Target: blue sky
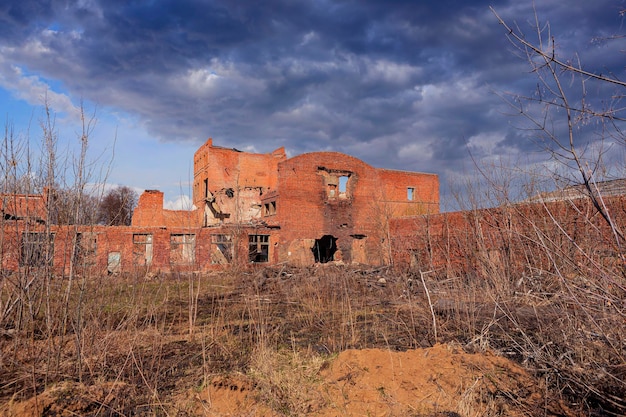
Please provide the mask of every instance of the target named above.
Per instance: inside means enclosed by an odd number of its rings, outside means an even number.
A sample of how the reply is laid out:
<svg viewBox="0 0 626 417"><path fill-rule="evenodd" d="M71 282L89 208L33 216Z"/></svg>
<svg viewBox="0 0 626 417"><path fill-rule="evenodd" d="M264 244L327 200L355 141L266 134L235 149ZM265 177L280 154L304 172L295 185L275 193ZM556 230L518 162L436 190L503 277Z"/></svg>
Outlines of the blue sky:
<svg viewBox="0 0 626 417"><path fill-rule="evenodd" d="M500 96L507 93L533 95L538 84L526 61L518 56L488 6L492 6L505 20L532 37L533 2L525 0L357 1L290 0L259 2L164 0L136 1L72 0L11 0L0 5L0 114L4 123L36 142L44 96L55 115L62 149L72 149L80 126L76 109L82 102L88 112L96 112L97 123L91 135L91 157L107 165L113 148L114 159L104 177L108 183L165 191L169 205L190 191L193 151L210 136L216 145L266 153L283 145L289 155L326 150L345 152L378 167L439 173L443 200L450 199L456 184L467 179L476 164L491 164L528 171L549 162L528 131L523 131ZM534 6L542 25L548 23L557 40L558 52L565 60L580 59L587 70L625 79L624 1L608 0L538 0ZM591 101L623 94L590 85L587 99ZM593 148L600 139L587 128L581 130L580 144ZM608 159L623 166L623 151Z"/></svg>

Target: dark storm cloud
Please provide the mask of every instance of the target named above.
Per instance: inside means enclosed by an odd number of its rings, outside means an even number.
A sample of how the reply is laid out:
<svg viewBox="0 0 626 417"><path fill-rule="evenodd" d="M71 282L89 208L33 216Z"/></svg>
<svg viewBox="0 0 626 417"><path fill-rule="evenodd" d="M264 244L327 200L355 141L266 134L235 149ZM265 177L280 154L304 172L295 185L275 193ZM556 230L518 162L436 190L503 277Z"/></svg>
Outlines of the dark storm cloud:
<svg viewBox="0 0 626 417"><path fill-rule="evenodd" d="M467 157L469 148L476 155L523 153L533 148L525 133L516 132L507 119L507 107L495 92L533 93L536 82L523 58L517 57L488 6L531 36L534 18L532 1L483 1L447 0L430 2L404 1L281 1L259 2L150 0L132 2L95 0L45 2L24 0L0 7L0 45L5 67L7 63L62 83L72 95L136 115L152 134L165 141L191 140L199 142L211 135L218 144L267 151L283 145L292 153L329 149L348 152L379 166L440 172L441 167L455 165ZM623 74L623 45L605 39L621 30L623 2L607 0L593 2L545 0L535 6L542 21L549 20L560 49L569 58L582 57L592 70Z"/></svg>

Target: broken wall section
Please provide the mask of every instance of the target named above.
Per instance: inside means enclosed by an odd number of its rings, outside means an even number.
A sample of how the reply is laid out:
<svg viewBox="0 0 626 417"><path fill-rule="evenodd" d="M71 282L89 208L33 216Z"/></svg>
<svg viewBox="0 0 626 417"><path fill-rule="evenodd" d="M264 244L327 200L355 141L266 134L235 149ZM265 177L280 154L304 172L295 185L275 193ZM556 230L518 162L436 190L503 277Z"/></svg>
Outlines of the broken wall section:
<svg viewBox="0 0 626 417"><path fill-rule="evenodd" d="M146 190L140 195L137 206L133 213L131 225L135 227L200 227L202 219L202 211L196 208L192 210L168 210L164 209L164 196L163 192L156 190Z"/></svg>
<svg viewBox="0 0 626 417"><path fill-rule="evenodd" d="M348 263L362 263L381 264L383 260L380 255L380 243L381 235L377 222L372 213L371 196L376 193L378 179L374 168L355 158L336 152L320 152L301 155L289 159L279 164L279 197L276 213L281 229L281 239L279 251L279 261L299 265L308 265L333 261L340 261ZM353 242L359 240L358 245Z"/></svg>
<svg viewBox="0 0 626 417"><path fill-rule="evenodd" d="M214 146L211 138L194 154L194 177L193 200L196 207L202 208L203 216L202 223L203 227L231 223L249 223L261 217L263 208L262 199L264 194L277 189L277 164L287 158L283 147L267 154L258 154L243 152L236 149Z"/></svg>
<svg viewBox="0 0 626 417"><path fill-rule="evenodd" d="M44 189L42 194L18 194L12 193L0 195L0 211L4 220L16 220L30 222L44 223L48 222L48 215L47 210L48 200L51 196L47 188Z"/></svg>
<svg viewBox="0 0 626 417"><path fill-rule="evenodd" d="M438 176L430 174L377 169L351 156L335 152L317 152L297 156L280 163L278 167L278 184L280 193L276 213L281 230L281 246L279 250L279 260L297 265L307 265L337 261L378 265L392 262L389 220L396 217L419 213L433 213L439 211Z"/></svg>
<svg viewBox="0 0 626 417"><path fill-rule="evenodd" d="M276 248L279 238L277 230L260 227L229 227L207 228L103 226L76 226L26 227L25 223L6 222L2 231L2 271L7 272L52 270L56 275L68 274L71 266L74 274L97 276L122 274L135 274L140 275L166 273L177 271L207 271L231 267L246 268L256 265L273 264L277 262Z"/></svg>

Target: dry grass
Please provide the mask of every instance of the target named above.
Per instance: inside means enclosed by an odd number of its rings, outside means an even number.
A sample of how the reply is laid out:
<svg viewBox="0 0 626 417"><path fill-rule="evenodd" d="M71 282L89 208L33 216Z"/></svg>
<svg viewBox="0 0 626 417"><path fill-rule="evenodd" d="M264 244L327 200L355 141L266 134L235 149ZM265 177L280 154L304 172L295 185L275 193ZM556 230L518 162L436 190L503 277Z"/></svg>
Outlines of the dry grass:
<svg viewBox="0 0 626 417"><path fill-rule="evenodd" d="M28 321L18 315L8 316L2 324L0 375L0 402L24 400L47 387L63 381L76 381L86 385L109 381L135 387L134 396L123 404L126 410L140 410L147 415L171 415L173 405L167 401L171 392L207 386L215 375L235 372L248 375L254 382L258 398L283 415L304 415L324 402L310 391L328 356L350 348L381 348L401 351L435 344L434 323L437 327L437 341L459 344L469 351L485 351L490 348L518 361L550 384L547 398L562 398L582 408L621 410L624 391L617 378L623 378L624 319L613 312L614 306L582 304L564 292L542 297L554 285L547 280L531 283L534 291L518 291L516 282L507 290L502 282L476 281L466 277L453 278L425 275L423 285L419 275L387 269L361 269L329 265L311 269L266 268L254 271L213 274L194 279L194 295L190 297L188 276L177 274L145 280L134 277L86 278L80 288L76 287L66 305L62 296L67 290L67 281L57 277L50 287L52 305L49 318L44 307ZM475 392L469 386L464 398L469 411ZM65 331L61 325L64 311L69 311ZM430 289L432 312L423 288ZM189 311L195 311L194 323L189 322ZM2 292L12 289L5 281Z"/></svg>
<svg viewBox="0 0 626 417"><path fill-rule="evenodd" d="M327 363L327 358L322 355L294 350L277 350L265 347L261 343L258 348L252 353L249 371L249 375L257 383L257 396L259 400L278 412L285 415L305 415L324 406L324 400L319 390L321 382L319 372Z"/></svg>

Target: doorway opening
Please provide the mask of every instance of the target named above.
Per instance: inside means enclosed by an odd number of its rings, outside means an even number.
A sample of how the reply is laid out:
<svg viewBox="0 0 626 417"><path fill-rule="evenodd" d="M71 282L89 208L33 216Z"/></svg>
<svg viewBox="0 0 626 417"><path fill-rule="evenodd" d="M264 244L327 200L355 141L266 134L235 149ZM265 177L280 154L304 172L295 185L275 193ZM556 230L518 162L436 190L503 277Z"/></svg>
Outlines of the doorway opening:
<svg viewBox="0 0 626 417"><path fill-rule="evenodd" d="M336 244L337 238L331 235L323 235L321 239L316 239L312 249L316 263L325 263L330 262L334 260L334 255L337 250L337 246Z"/></svg>

